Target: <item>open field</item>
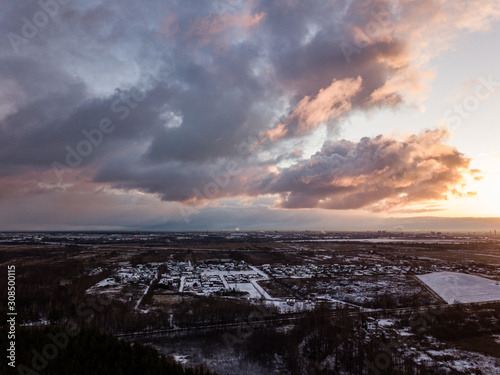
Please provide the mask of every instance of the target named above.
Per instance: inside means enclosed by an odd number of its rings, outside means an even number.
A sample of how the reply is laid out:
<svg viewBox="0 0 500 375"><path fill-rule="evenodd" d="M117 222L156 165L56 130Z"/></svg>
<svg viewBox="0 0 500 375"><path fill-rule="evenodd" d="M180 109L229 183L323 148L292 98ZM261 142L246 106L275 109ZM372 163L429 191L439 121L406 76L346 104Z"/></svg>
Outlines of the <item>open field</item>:
<svg viewBox="0 0 500 375"><path fill-rule="evenodd" d="M477 302L500 301L500 284L494 280L481 277L474 275L464 274L453 272L436 272L431 274L418 275L417 277L448 303L464 303Z"/></svg>

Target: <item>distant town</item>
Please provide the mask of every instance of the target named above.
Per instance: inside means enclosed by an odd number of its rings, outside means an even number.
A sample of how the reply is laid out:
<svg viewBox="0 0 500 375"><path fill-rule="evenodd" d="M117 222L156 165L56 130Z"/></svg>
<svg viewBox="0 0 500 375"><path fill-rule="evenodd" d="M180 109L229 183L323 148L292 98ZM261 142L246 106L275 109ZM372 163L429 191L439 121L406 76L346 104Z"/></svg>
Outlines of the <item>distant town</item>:
<svg viewBox="0 0 500 375"><path fill-rule="evenodd" d="M227 241L235 242L256 241L296 241L300 242L317 241L329 241L333 242L346 241L386 242L399 241L423 242L430 241L436 244L436 240L456 242L479 241L486 241L500 238L495 230L480 232L464 232L414 231L409 232L401 231L359 231L337 232L315 231L236 231L206 231L184 232L144 232L140 231L120 232L26 232L0 232L0 243L25 243L66 244L83 243L87 244L98 243L130 242L161 243L189 243L195 241L201 241L205 243Z"/></svg>

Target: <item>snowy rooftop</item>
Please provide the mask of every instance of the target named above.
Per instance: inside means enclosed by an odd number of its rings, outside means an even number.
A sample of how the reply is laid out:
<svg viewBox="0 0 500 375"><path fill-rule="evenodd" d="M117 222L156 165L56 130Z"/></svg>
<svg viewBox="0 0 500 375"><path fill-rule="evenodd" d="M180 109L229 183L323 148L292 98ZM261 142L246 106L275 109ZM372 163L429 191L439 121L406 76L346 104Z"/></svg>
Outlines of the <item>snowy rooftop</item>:
<svg viewBox="0 0 500 375"><path fill-rule="evenodd" d="M496 281L478 276L453 272L436 272L417 276L425 284L448 303L453 303L458 302L462 303L495 301L500 300L500 285L496 285Z"/></svg>

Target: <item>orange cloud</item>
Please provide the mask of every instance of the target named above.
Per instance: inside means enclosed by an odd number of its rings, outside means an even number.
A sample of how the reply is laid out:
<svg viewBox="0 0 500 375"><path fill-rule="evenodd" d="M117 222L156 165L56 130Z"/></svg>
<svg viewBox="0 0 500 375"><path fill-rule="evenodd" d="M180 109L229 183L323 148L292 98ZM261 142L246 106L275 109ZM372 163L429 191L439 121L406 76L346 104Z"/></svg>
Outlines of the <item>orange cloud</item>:
<svg viewBox="0 0 500 375"><path fill-rule="evenodd" d="M281 194L279 205L286 208L367 209L376 212L397 209L426 202L447 200L452 194L459 197L474 196L473 192L464 191L467 173L478 174L476 170L469 170L470 160L453 147L442 143L450 134L445 128L397 139L380 136L373 138L364 138L358 143L346 141L326 142L322 150L314 155L308 160L300 162L289 168L280 170L266 185L265 193Z"/></svg>
<svg viewBox="0 0 500 375"><path fill-rule="evenodd" d="M269 139L271 142L275 142L279 139L284 137L285 136L287 132L286 125L282 123L280 123L271 129L263 132L261 133L261 137L264 141L265 140Z"/></svg>
<svg viewBox="0 0 500 375"><path fill-rule="evenodd" d="M336 117L350 109L352 105L350 101L361 89L362 80L359 76L355 79L333 80L330 86L325 89L321 89L315 98L305 97L299 102L291 116L299 119L299 128L302 133L309 129L317 127L321 123Z"/></svg>
<svg viewBox="0 0 500 375"><path fill-rule="evenodd" d="M177 20L177 16L176 14L172 14L170 15L164 19L163 23L162 32L166 35L171 38L175 36L179 31L179 26Z"/></svg>
<svg viewBox="0 0 500 375"><path fill-rule="evenodd" d="M500 2L496 0L475 1L467 0L398 0L396 11L391 11L392 0L377 0L370 3L369 7L363 11L370 16L361 20L351 27L352 40L358 43L356 53L361 53L363 48L376 50L378 62L384 63L395 70L384 86L372 93L370 102L376 104L386 104L393 105L405 99L409 102L422 102L430 92L430 85L436 73L427 66L428 62L443 52L452 49L456 40L465 33L488 31L494 22L500 20ZM375 47L393 43L400 43L403 49L396 54L386 53L382 47L379 51ZM353 7L352 13L357 12Z"/></svg>
<svg viewBox="0 0 500 375"><path fill-rule="evenodd" d="M190 37L200 38L202 43L209 43L212 37L223 33L229 30L238 29L247 32L259 24L265 17L265 12L253 14L246 13L240 14L233 14L225 13L196 19L193 22L190 29L187 34Z"/></svg>
<svg viewBox="0 0 500 375"><path fill-rule="evenodd" d="M402 5L404 22L399 22L395 28L394 35L410 42L413 58L421 62L427 61L445 50L452 48L454 40L463 32L487 31L496 20L500 19L500 2L496 0L485 0L480 2L468 0L428 0L417 2L406 0Z"/></svg>
<svg viewBox="0 0 500 375"><path fill-rule="evenodd" d="M341 80L334 79L328 87L320 90L315 97L306 96L302 98L293 111L288 117L284 123L279 123L273 128L261 133L264 140L269 139L272 143L287 135L296 136L303 135L317 128L319 124L330 121L349 111L352 107L352 99L361 91L362 85L362 78L358 76L356 79L348 78Z"/></svg>

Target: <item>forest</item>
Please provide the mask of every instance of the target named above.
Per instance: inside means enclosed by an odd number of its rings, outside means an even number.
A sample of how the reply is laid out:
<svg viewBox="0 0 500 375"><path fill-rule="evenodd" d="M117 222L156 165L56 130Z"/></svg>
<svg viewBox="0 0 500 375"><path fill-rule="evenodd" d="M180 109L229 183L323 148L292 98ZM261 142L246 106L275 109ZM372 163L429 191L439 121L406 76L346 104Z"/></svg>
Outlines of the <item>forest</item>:
<svg viewBox="0 0 500 375"><path fill-rule="evenodd" d="M22 328L18 330L16 350L16 369L9 367L6 361L2 361L0 367L0 374L45 375L153 375L159 374L166 375L217 375L203 368L185 368L171 359L159 354L155 348L137 342L132 344L96 330L88 329L78 330L74 337L67 336L61 331L61 327L47 327L43 328ZM1 340L0 347L3 354L7 352L6 340ZM4 331L1 337L7 337Z"/></svg>

